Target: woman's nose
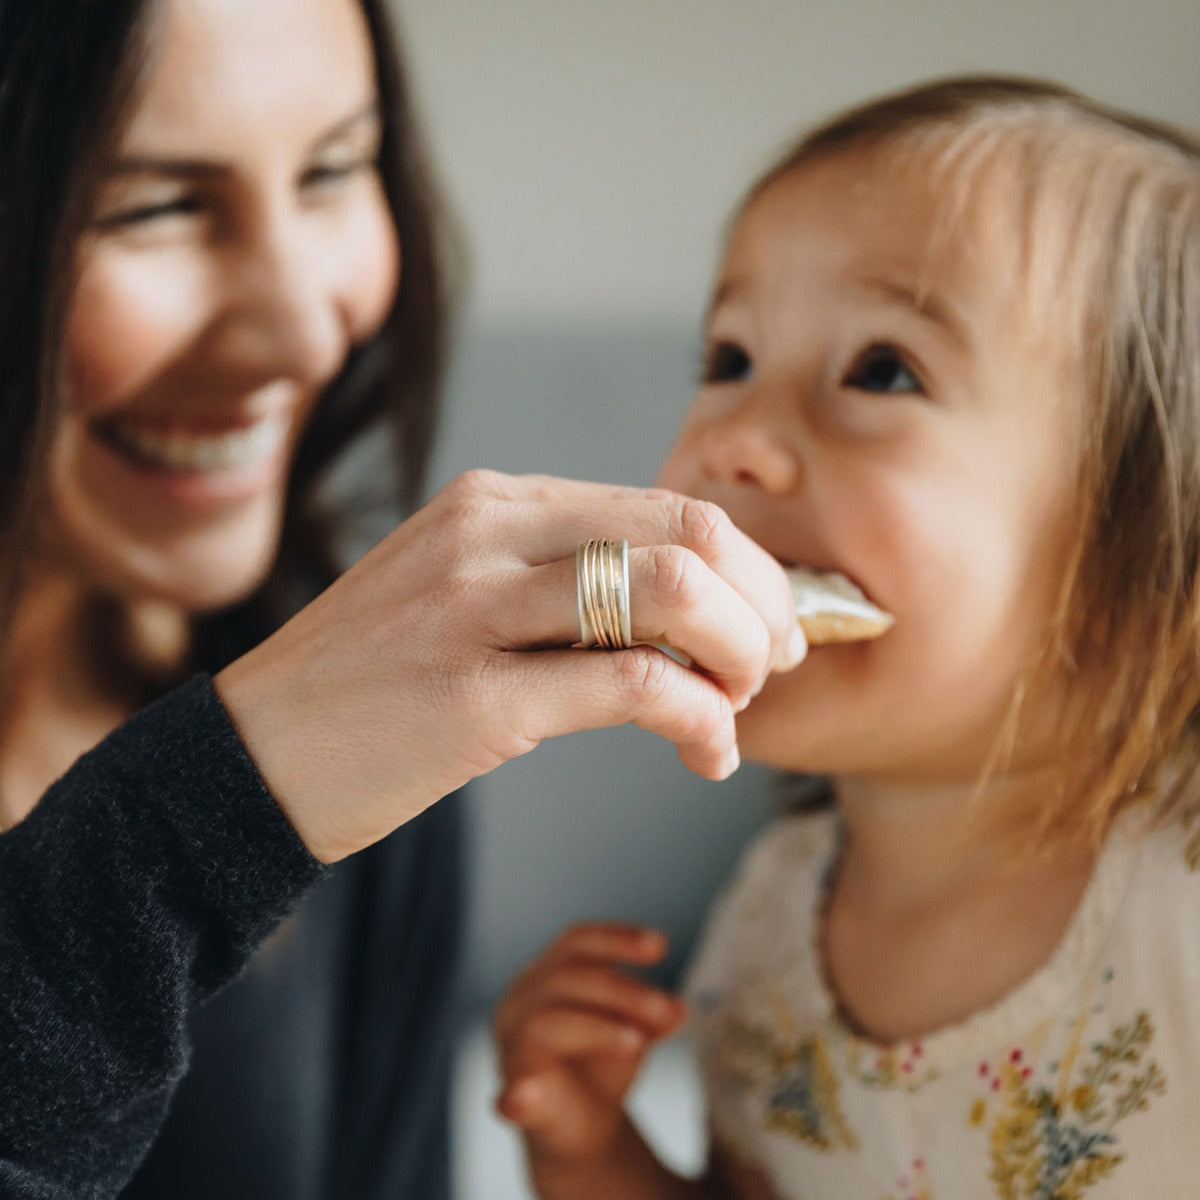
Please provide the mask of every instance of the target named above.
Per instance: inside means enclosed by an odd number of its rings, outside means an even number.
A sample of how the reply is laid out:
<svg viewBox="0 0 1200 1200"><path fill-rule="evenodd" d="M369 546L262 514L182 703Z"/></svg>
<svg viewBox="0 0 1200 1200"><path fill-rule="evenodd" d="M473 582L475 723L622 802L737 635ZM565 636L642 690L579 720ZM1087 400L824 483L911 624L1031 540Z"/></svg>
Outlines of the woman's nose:
<svg viewBox="0 0 1200 1200"><path fill-rule="evenodd" d="M707 426L702 436L701 455L703 466L709 477L721 483L753 486L775 495L785 494L795 487L801 475L801 463L794 433L779 415L773 413L763 404L747 399Z"/></svg>
<svg viewBox="0 0 1200 1200"><path fill-rule="evenodd" d="M251 244L240 246L230 267L223 317L223 353L241 369L268 378L286 378L317 389L330 381L342 366L351 343L344 300L333 265L326 261L319 244L306 242L301 229L273 228L259 231Z"/></svg>

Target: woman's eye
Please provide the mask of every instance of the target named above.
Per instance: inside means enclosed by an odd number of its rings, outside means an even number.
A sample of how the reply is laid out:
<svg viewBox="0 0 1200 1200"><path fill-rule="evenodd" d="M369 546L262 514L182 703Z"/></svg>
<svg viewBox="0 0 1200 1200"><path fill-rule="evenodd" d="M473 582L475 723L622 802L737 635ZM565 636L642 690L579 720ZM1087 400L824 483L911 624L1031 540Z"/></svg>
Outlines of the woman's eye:
<svg viewBox="0 0 1200 1200"><path fill-rule="evenodd" d="M338 185L360 172L374 168L374 160L355 160L351 162L319 164L307 168L300 177L301 188L323 188Z"/></svg>
<svg viewBox="0 0 1200 1200"><path fill-rule="evenodd" d="M747 379L752 373L753 365L749 356L744 349L735 343L724 341L711 344L706 350L701 381L707 384L715 383L738 382Z"/></svg>
<svg viewBox="0 0 1200 1200"><path fill-rule="evenodd" d="M888 345L874 345L861 355L845 378L844 385L858 390L879 394L924 394L924 387L916 375L906 364L898 351Z"/></svg>
<svg viewBox="0 0 1200 1200"><path fill-rule="evenodd" d="M112 211L100 217L97 222L98 226L103 229L118 229L144 225L179 217L191 217L199 214L203 206L199 198L186 196L166 201L132 205Z"/></svg>

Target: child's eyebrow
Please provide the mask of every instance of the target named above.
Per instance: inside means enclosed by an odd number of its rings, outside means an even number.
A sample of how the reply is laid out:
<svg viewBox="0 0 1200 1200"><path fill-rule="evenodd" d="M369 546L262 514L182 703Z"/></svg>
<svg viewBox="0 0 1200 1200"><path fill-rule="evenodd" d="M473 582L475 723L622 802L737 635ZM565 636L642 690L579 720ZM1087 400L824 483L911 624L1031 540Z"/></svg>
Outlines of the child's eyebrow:
<svg viewBox="0 0 1200 1200"><path fill-rule="evenodd" d="M892 278L877 276L863 276L855 281L864 289L891 303L901 305L942 328L961 349L969 350L972 344L967 323L961 315L956 305L945 296L931 288L919 288Z"/></svg>
<svg viewBox="0 0 1200 1200"><path fill-rule="evenodd" d="M713 293L705 313L705 321L710 320L714 312L724 304L733 300L746 289L746 282L741 276L722 278Z"/></svg>

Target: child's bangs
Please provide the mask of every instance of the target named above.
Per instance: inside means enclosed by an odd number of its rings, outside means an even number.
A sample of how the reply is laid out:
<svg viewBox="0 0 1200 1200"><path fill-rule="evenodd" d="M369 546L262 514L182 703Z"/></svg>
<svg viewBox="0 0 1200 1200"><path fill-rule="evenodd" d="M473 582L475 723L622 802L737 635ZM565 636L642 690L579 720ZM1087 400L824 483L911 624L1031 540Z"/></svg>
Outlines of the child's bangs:
<svg viewBox="0 0 1200 1200"><path fill-rule="evenodd" d="M1001 273L992 283L1011 292L1032 343L1049 343L1063 361L1077 361L1097 317L1097 290L1146 170L1145 150L1076 114L1036 108L983 108L934 126L911 129L879 147L898 183L918 181L931 198L930 236L922 258L931 266L968 257L979 243L987 243L990 270Z"/></svg>

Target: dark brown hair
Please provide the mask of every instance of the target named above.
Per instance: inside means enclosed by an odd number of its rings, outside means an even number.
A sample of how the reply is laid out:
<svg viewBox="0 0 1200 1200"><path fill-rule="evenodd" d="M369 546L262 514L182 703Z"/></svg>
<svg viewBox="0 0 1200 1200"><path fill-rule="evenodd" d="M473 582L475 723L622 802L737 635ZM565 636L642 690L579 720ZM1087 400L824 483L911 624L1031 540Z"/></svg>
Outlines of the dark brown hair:
<svg viewBox="0 0 1200 1200"><path fill-rule="evenodd" d="M62 402L61 378L73 248L89 209L94 182L117 137L154 50L157 0L0 0L0 324L0 634L20 586L22 562L42 484L48 443ZM340 374L325 391L303 436L291 471L281 547L275 566L260 590L235 608L197 622L198 659L213 669L269 632L303 598L331 581L339 566L336 525L318 493L330 466L355 439L380 423L391 423L397 469L392 493L400 508L411 506L421 493L436 420L445 341L444 227L422 145L416 131L405 74L385 0L360 0L373 39L383 128L379 168L403 251L403 269L395 302L379 333L353 351Z"/></svg>
<svg viewBox="0 0 1200 1200"><path fill-rule="evenodd" d="M936 224L940 243L967 230L961 220L980 189L1005 181L1012 196L1020 267L1029 293L1041 292L1035 311L1070 358L1081 406L1077 538L1063 570L1057 607L1040 657L1019 680L1007 727L998 731L994 771L1021 733L1025 701L1050 682L1074 684L1064 713L1061 795L1047 799L1046 826L1085 821L1100 835L1123 805L1143 796L1180 797L1200 773L1200 140L1183 130L1114 109L1049 82L997 76L966 76L928 83L863 104L823 124L789 148L750 190L745 206L776 180L811 163L854 149L876 149L924 172L945 210Z"/></svg>

